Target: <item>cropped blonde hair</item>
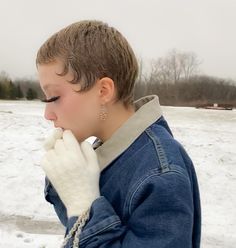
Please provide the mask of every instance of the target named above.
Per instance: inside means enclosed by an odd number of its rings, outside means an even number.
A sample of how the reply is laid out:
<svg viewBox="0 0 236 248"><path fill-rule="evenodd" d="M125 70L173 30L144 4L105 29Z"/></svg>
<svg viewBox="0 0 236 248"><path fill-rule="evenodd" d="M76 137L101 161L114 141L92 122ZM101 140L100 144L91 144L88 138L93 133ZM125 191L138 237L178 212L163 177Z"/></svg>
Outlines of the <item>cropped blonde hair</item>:
<svg viewBox="0 0 236 248"><path fill-rule="evenodd" d="M97 80L105 77L109 77L114 81L116 92L117 101L121 100L126 106L133 103L134 93L134 86L138 73L138 63L133 51L129 44L123 35L114 28L100 21L86 20L71 24L53 35L41 46L37 54L36 63L37 65L50 63L55 61L58 59L63 62L64 70L59 75L66 75L70 70L73 74L73 79L71 83L81 83L81 91L85 91L91 89Z"/></svg>

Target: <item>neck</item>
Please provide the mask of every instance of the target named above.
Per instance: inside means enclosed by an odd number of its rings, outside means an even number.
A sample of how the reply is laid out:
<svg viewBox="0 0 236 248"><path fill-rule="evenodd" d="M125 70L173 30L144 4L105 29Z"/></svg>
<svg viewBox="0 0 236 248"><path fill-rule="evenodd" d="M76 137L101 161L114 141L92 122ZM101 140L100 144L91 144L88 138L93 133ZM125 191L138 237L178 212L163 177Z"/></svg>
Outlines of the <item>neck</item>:
<svg viewBox="0 0 236 248"><path fill-rule="evenodd" d="M112 107L108 108L108 115L106 120L101 122L101 128L97 134L96 137L98 137L103 143L111 137L113 133L123 125L135 112L135 110L133 106L129 106L127 109L123 104L117 103L114 107L114 104Z"/></svg>

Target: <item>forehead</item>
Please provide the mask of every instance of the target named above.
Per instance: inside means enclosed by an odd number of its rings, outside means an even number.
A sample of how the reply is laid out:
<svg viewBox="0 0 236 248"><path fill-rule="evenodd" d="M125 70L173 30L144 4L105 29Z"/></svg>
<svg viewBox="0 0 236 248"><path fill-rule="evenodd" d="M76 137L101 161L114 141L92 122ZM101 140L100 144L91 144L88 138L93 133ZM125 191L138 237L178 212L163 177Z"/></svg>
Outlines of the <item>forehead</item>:
<svg viewBox="0 0 236 248"><path fill-rule="evenodd" d="M69 73L64 76L58 75L61 74L63 70L63 66L62 63L58 62L54 62L52 63L46 64L42 64L38 65L37 70L38 68L38 78L39 76L40 85L44 90L48 90L51 88L55 88L62 87L70 81L72 77Z"/></svg>

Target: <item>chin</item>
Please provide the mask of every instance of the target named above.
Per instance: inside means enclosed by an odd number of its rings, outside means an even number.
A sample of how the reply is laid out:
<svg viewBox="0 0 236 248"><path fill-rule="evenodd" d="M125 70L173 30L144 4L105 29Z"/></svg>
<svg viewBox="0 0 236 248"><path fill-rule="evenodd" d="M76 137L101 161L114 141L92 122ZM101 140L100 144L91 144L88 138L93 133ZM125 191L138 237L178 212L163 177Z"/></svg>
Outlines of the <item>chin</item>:
<svg viewBox="0 0 236 248"><path fill-rule="evenodd" d="M84 136L77 134L78 135L74 134L78 142L80 143L86 140L88 137L83 135Z"/></svg>
<svg viewBox="0 0 236 248"><path fill-rule="evenodd" d="M82 130L82 131L77 130L79 129L70 129L79 143L83 142L84 141L88 138L91 137L90 132L86 132Z"/></svg>

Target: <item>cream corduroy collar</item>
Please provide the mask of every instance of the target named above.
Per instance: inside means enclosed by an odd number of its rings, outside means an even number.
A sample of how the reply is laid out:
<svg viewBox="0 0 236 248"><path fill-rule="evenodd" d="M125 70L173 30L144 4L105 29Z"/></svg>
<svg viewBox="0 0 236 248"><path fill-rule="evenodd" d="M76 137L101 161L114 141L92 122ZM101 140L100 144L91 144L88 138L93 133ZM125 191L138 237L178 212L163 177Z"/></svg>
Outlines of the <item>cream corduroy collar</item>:
<svg viewBox="0 0 236 248"><path fill-rule="evenodd" d="M115 159L122 153L140 136L143 131L161 117L162 113L159 102L159 97L155 95L151 95L141 98L134 102L135 112L121 127L117 129L109 139L103 143L98 139L94 142L93 146L96 150L97 155L99 164L102 171Z"/></svg>

